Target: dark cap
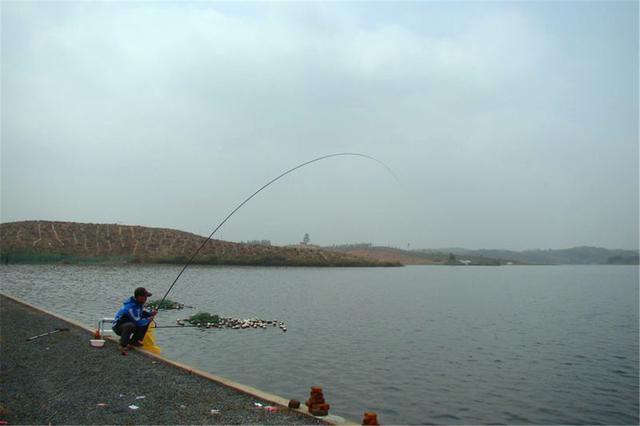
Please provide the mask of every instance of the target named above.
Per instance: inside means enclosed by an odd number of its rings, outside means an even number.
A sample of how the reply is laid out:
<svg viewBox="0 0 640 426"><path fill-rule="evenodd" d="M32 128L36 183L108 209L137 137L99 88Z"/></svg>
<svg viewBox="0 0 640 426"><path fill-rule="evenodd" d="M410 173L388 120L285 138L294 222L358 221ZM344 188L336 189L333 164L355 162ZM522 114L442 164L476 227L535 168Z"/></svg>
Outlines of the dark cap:
<svg viewBox="0 0 640 426"><path fill-rule="evenodd" d="M153 295L149 292L143 287L139 287L135 289L134 293L134 297L143 296L151 296Z"/></svg>

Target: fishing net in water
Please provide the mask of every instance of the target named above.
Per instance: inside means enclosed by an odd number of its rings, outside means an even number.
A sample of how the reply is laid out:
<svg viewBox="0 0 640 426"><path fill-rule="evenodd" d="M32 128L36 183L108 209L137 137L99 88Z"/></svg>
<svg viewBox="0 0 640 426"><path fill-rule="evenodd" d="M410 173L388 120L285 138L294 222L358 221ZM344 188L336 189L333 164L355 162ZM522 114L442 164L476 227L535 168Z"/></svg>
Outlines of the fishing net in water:
<svg viewBox="0 0 640 426"><path fill-rule="evenodd" d="M284 332L288 331L285 323L276 319L272 320L267 320L255 318L245 319L227 318L221 317L215 314L211 314L206 312L200 312L182 320L177 320L177 324L180 326L185 326L185 323L191 324L191 326L207 328L226 328L237 329L258 328L265 329L269 326L278 327Z"/></svg>
<svg viewBox="0 0 640 426"><path fill-rule="evenodd" d="M163 300L155 300L151 301L147 304L150 308L160 310L183 309L186 305L167 299Z"/></svg>

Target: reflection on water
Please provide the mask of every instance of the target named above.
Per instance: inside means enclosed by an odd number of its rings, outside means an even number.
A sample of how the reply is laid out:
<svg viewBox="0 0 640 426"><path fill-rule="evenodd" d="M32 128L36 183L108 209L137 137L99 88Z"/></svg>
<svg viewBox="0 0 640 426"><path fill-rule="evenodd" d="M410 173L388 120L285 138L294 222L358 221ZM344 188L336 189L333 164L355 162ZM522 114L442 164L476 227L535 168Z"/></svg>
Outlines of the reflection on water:
<svg viewBox="0 0 640 426"><path fill-rule="evenodd" d="M373 269L210 267L199 266L188 269L169 297L194 308L158 314L158 323L165 326L200 310L231 317L254 317L285 320L289 331L285 334L278 329L208 330L167 328L155 332L164 355L204 370L290 398L306 400L310 385L321 385L332 412L358 421L366 410L376 411L382 423L542 423L546 424L575 423L638 424L638 268L617 266L545 267L416 267ZM178 273L178 266L8 266L0 268L3 291L92 326L98 318L112 315L136 286L146 286L160 298Z"/></svg>

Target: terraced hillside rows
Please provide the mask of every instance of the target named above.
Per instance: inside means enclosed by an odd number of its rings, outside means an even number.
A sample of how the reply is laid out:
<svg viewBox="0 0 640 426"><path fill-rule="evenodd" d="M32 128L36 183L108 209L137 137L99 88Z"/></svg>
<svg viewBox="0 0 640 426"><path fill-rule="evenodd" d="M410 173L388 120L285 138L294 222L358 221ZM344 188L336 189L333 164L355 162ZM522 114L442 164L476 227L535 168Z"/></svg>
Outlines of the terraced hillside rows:
<svg viewBox="0 0 640 426"><path fill-rule="evenodd" d="M177 230L115 224L97 224L44 221L23 221L0 224L0 253L3 263L30 263L49 262L82 263L112 262L121 263L185 263L204 241L205 237ZM352 255L311 248L289 248L235 243L210 239L193 262L203 264L301 266L400 266L393 262L381 262Z"/></svg>

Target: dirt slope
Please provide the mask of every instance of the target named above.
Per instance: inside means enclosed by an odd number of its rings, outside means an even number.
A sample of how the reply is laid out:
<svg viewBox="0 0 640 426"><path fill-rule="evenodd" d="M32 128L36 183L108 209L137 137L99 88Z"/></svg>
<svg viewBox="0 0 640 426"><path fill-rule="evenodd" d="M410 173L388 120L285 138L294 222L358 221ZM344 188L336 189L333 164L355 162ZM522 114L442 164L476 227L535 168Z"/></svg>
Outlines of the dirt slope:
<svg viewBox="0 0 640 426"><path fill-rule="evenodd" d="M129 263L185 263L204 241L205 237L177 230L115 224L99 224L45 221L24 221L0 224L0 252L3 262L13 263L20 262L38 263L43 262L84 263L106 262ZM392 262L380 262L346 253L340 253L313 248L290 248L233 243L219 240L209 240L193 263L239 265L303 266L399 266Z"/></svg>

